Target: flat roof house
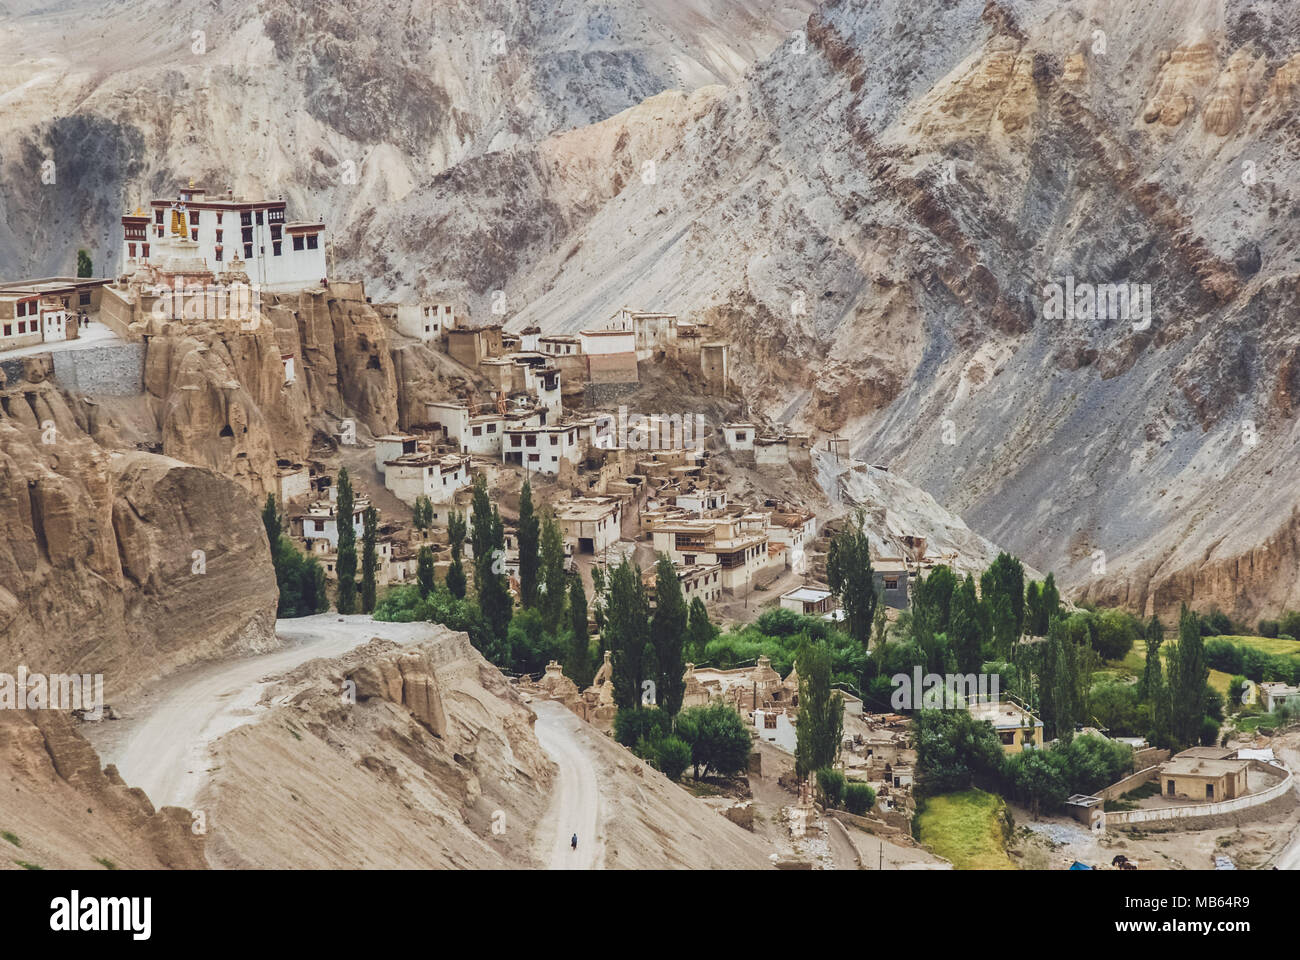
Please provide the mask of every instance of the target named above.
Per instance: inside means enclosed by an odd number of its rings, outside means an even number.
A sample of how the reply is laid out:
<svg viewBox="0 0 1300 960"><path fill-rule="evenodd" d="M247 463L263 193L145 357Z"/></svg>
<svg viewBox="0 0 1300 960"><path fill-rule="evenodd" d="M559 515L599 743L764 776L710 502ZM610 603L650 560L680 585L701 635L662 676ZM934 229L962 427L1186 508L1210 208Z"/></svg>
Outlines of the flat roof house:
<svg viewBox="0 0 1300 960"><path fill-rule="evenodd" d="M1211 759L1199 757L1185 757L1180 755L1160 765L1159 780L1161 787L1161 795L1167 798L1183 798L1200 802L1227 800L1245 795L1248 791L1248 774L1249 760L1231 759Z"/></svg>
<svg viewBox="0 0 1300 960"><path fill-rule="evenodd" d="M780 596L780 606L807 616L819 616L835 610L834 596L829 589L805 585Z"/></svg>
<svg viewBox="0 0 1300 960"><path fill-rule="evenodd" d="M999 737L1005 753L1020 753L1029 742L1040 748L1043 744L1043 722L1012 701L981 701L968 703L968 710L976 720L983 720L992 724Z"/></svg>

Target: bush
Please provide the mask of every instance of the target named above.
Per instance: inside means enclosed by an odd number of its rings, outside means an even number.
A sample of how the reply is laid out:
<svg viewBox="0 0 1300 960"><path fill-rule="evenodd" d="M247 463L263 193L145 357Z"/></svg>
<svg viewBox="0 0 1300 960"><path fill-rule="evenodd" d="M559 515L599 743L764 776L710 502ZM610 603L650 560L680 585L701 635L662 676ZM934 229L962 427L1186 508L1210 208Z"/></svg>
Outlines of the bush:
<svg viewBox="0 0 1300 960"><path fill-rule="evenodd" d="M691 748L685 741L675 736L668 736L657 745L657 761L659 770L670 779L675 781L679 780L686 769L691 763Z"/></svg>
<svg viewBox="0 0 1300 960"><path fill-rule="evenodd" d="M1288 611L1280 618L1279 625L1279 638L1284 634L1292 638L1300 634L1300 611Z"/></svg>
<svg viewBox="0 0 1300 960"><path fill-rule="evenodd" d="M846 785L846 779L843 773L828 767L824 767L816 771L816 778L818 787L825 808L840 808L843 804Z"/></svg>
<svg viewBox="0 0 1300 960"><path fill-rule="evenodd" d="M736 711L726 704L719 702L704 706L690 707L677 715L675 733L691 748L691 762L694 768L694 778L698 780L710 770L726 776L747 770L751 746L749 729Z"/></svg>
<svg viewBox="0 0 1300 960"><path fill-rule="evenodd" d="M864 783L851 782L846 785L845 792L845 805L848 811L856 815L865 815L874 807L876 798L875 791L868 785Z"/></svg>
<svg viewBox="0 0 1300 960"><path fill-rule="evenodd" d="M666 712L655 707L640 706L631 708L620 708L614 717L613 730L615 738L620 744L631 748L643 739L649 744L654 744L668 736L671 730L671 719Z"/></svg>
<svg viewBox="0 0 1300 960"><path fill-rule="evenodd" d="M1268 638L1277 638L1280 631L1280 625L1278 620L1259 620L1258 631L1259 635Z"/></svg>

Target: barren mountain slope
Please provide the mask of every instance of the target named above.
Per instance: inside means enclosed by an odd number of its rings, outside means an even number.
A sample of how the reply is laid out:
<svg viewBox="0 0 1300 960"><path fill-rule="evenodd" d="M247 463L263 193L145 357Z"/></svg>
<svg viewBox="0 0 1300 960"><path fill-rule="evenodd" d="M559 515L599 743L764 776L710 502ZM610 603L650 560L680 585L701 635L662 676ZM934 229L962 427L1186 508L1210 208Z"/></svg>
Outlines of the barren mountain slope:
<svg viewBox="0 0 1300 960"><path fill-rule="evenodd" d="M1300 558L1294 522L1300 335L1290 322L1299 292L1293 195L1300 135L1300 10L1283 4L1093 2L1081 5L883 2L826 4L809 22L806 45L792 38L736 85L656 165L654 183L635 178L545 258L506 287L512 325L569 331L603 320L624 302L714 321L734 339L737 383L768 411L803 425L849 433L865 460L888 463L983 532L1087 595L1166 613L1182 599L1248 616L1300 601ZM1151 322L1083 310L1076 319L1046 319L1049 283L1150 283Z"/></svg>
<svg viewBox="0 0 1300 960"><path fill-rule="evenodd" d="M122 208L174 190L178 177L195 177L210 189L284 194L296 216L327 216L336 239L367 225L373 211L467 157L540 139L556 131L601 120L670 88L690 89L732 80L807 18L810 0L606 0L380 0L222 0L209 4L149 0L65 1L52 4L4 3L0 41L11 54L0 68L0 176L5 210L0 222L0 273L47 274L71 270L77 245L90 246L97 266L117 269Z"/></svg>

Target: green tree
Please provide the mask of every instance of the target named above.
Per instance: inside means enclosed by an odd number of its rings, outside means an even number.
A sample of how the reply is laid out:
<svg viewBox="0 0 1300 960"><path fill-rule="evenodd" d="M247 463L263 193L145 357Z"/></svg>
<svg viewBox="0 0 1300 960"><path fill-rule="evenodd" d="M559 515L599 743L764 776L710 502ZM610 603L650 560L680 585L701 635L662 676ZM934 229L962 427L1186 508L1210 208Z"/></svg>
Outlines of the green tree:
<svg viewBox="0 0 1300 960"><path fill-rule="evenodd" d="M716 702L708 705L688 708L678 714L675 725L675 734L690 746L694 780L698 780L711 770L724 777L745 771L748 767L751 744L749 730L737 712L725 703Z"/></svg>
<svg viewBox="0 0 1300 960"><path fill-rule="evenodd" d="M843 698L831 686L832 659L830 650L825 641L805 641L799 649L796 666L798 673L799 711L796 726L796 775L803 777L821 768L832 766L838 757L843 733Z"/></svg>
<svg viewBox="0 0 1300 960"><path fill-rule="evenodd" d="M589 686L594 676L594 666L591 661L590 650L590 637L588 623L588 608L584 586L580 575L574 575L571 579L569 594L570 628L570 650L565 668L568 675L581 690Z"/></svg>
<svg viewBox="0 0 1300 960"><path fill-rule="evenodd" d="M672 561L662 553L656 563L656 584L655 605L650 628L651 642L654 648L658 672L657 691L659 707L671 717L679 712L685 692L683 647L687 630L688 610L682 594L680 582Z"/></svg>
<svg viewBox="0 0 1300 960"><path fill-rule="evenodd" d="M609 593L604 638L611 655L615 703L621 709L640 706L644 680L648 679L645 662L647 649L654 654L648 638L650 617L646 595L638 570L625 558L609 575Z"/></svg>
<svg viewBox="0 0 1300 960"><path fill-rule="evenodd" d="M467 522L464 514L452 509L448 515L448 529L449 545L452 556L452 560L445 578L447 589L454 598L463 599L466 595L466 579L461 558L464 543L467 533Z"/></svg>
<svg viewBox="0 0 1300 960"><path fill-rule="evenodd" d="M355 542L356 538L353 520L354 506L353 490L347 470L344 466L338 473L338 491L336 501L336 524L338 532L338 548L336 570L338 581L337 609L340 614L350 614L355 612L357 604L356 581L357 559Z"/></svg>
<svg viewBox="0 0 1300 960"><path fill-rule="evenodd" d="M478 604L491 635L498 641L507 638L513 605L505 572L504 529L498 509L490 503L485 478L480 474L474 482L470 535L474 556L475 587Z"/></svg>
<svg viewBox="0 0 1300 960"><path fill-rule="evenodd" d="M976 719L966 710L924 710L914 715L914 740L917 753L917 771L928 793L933 794L963 790L972 786L995 788L1000 784L1004 760L1002 745L991 723Z"/></svg>
<svg viewBox="0 0 1300 960"><path fill-rule="evenodd" d="M277 507L275 495L268 493L262 513L262 518L264 526L271 549L275 550L282 531L282 517Z"/></svg>
<svg viewBox="0 0 1300 960"><path fill-rule="evenodd" d="M374 609L377 591L377 572L378 568L377 539L378 513L372 505L363 512L362 567L362 577L360 591L362 613L371 613Z"/></svg>
<svg viewBox="0 0 1300 960"><path fill-rule="evenodd" d="M827 556L827 570L828 584L842 607L848 632L865 650L868 646L872 621L877 602L870 557L869 539L865 529L865 515L859 510L842 529L832 537Z"/></svg>
<svg viewBox="0 0 1300 960"><path fill-rule="evenodd" d="M539 520L534 509L530 482L526 479L521 492L519 513L518 534L520 601L523 608L530 609L538 604L538 574L540 529Z"/></svg>
<svg viewBox="0 0 1300 960"><path fill-rule="evenodd" d="M952 600L950 640L959 673L979 673L983 663L984 638L981 633L978 598L974 578L968 574L956 591Z"/></svg>
<svg viewBox="0 0 1300 960"><path fill-rule="evenodd" d="M710 621L707 609L701 597L697 596L691 600L688 615L687 639L685 656L689 658L691 662L698 663L704 659L707 646L718 634L718 630Z"/></svg>
<svg viewBox="0 0 1300 960"><path fill-rule="evenodd" d="M433 520L433 508L431 500L426 495L417 495L413 508L413 525L418 531L426 532L431 529Z"/></svg>
<svg viewBox="0 0 1300 960"><path fill-rule="evenodd" d="M1147 700L1152 696L1154 691L1161 687L1161 665L1159 651L1164 639L1164 629L1158 617L1153 615L1146 626L1144 637L1146 649L1146 657L1143 674L1138 683L1138 694L1140 699Z"/></svg>
<svg viewBox="0 0 1300 960"><path fill-rule="evenodd" d="M427 544L420 547L417 556L417 584L422 598L426 598L435 590L435 562L432 550Z"/></svg>
<svg viewBox="0 0 1300 960"><path fill-rule="evenodd" d="M952 601L959 583L952 569L945 565L938 565L914 588L912 596L912 612L915 619L919 610L924 613L934 633L946 633L950 631Z"/></svg>
<svg viewBox="0 0 1300 960"><path fill-rule="evenodd" d="M540 538L540 569L534 572L540 576L540 584L535 590L535 598L548 630L557 632L564 618L568 576L564 548L563 535L558 523L549 511L541 521Z"/></svg>
<svg viewBox="0 0 1300 960"><path fill-rule="evenodd" d="M77 278L88 278L93 277L93 264L89 251L83 248L78 250L77 255Z"/></svg>
<svg viewBox="0 0 1300 960"><path fill-rule="evenodd" d="M1170 651L1168 659L1169 675L1168 685L1170 708L1171 736L1178 745L1185 747L1193 745L1199 741L1206 712L1206 684L1209 674L1198 616L1183 603L1180 611L1178 644Z"/></svg>
<svg viewBox="0 0 1300 960"><path fill-rule="evenodd" d="M692 753L690 746L677 736L667 736L656 745L656 759L659 770L671 780L675 781L679 780L687 767L691 765Z"/></svg>
<svg viewBox="0 0 1300 960"><path fill-rule="evenodd" d="M1025 609L1025 591L1023 565L1019 560L1003 551L982 575L980 583L982 598L989 604L994 623L994 635L999 651L1006 651L1024 633ZM999 607L1000 598L1006 598L1007 609L1003 612Z"/></svg>

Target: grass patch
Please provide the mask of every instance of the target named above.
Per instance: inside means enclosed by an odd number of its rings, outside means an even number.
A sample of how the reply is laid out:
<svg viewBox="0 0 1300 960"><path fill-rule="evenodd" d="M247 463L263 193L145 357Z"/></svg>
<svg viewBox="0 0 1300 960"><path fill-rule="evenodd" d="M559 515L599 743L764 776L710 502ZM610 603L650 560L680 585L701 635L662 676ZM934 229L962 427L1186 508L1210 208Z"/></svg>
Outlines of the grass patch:
<svg viewBox="0 0 1300 960"><path fill-rule="evenodd" d="M24 861L18 860L12 861L23 869L27 870L42 871L45 869L41 866Z"/></svg>
<svg viewBox="0 0 1300 960"><path fill-rule="evenodd" d="M99 857L93 859L107 870L113 871L118 869L117 865L111 859Z"/></svg>
<svg viewBox="0 0 1300 960"><path fill-rule="evenodd" d="M297 741L301 741L303 739L292 725L286 724L286 728Z"/></svg>
<svg viewBox="0 0 1300 960"><path fill-rule="evenodd" d="M920 840L935 853L953 863L955 869L1016 869L1006 852L1004 826L1007 816L1005 803L1000 797L977 789L927 798L918 819Z"/></svg>
<svg viewBox="0 0 1300 960"><path fill-rule="evenodd" d="M1137 801L1161 794L1160 793L1160 786L1158 781L1148 781L1126 792L1122 795L1122 799Z"/></svg>
<svg viewBox="0 0 1300 960"><path fill-rule="evenodd" d="M1258 636L1222 635L1214 638L1228 641L1236 645L1252 647L1270 655L1300 655L1300 641L1296 641Z"/></svg>
<svg viewBox="0 0 1300 960"><path fill-rule="evenodd" d="M21 847L20 839L14 834L8 831L0 832L0 837L7 841L16 847Z"/></svg>

